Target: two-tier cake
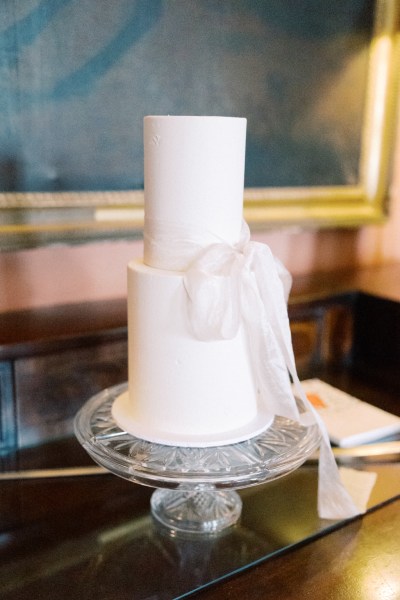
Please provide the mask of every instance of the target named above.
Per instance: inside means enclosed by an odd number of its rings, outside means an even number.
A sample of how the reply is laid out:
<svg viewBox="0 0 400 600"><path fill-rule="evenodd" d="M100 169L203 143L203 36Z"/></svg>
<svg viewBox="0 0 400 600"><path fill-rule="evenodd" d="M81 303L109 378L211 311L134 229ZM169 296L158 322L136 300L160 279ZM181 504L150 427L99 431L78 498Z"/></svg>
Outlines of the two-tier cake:
<svg viewBox="0 0 400 600"><path fill-rule="evenodd" d="M265 244L251 241L248 228L242 221L246 119L221 117L146 117L144 129L145 166L145 204L144 259L128 264L128 295L129 381L128 391L115 399L112 409L113 420L125 431L143 440L169 445L193 447L216 446L247 440L268 428L276 414L306 426L317 425L321 434L319 463L318 508L321 517L332 519L353 517L360 512L341 480L324 424L302 389L296 370L286 304L290 286L290 276ZM300 415L291 386L291 379L304 409Z"/></svg>
<svg viewBox="0 0 400 600"><path fill-rule="evenodd" d="M266 428L271 423L273 415L260 400L243 325L226 339L198 339L188 319L188 292L185 286L185 272L205 249L222 242L233 247L240 239L242 227L246 126L246 119L225 117L148 116L144 120L145 223L144 232L144 259L128 264L128 318L129 390L117 399L113 407L113 415L117 423L128 432L145 440L183 446L203 446L232 443L250 438ZM224 273L208 278L207 285L213 286Z"/></svg>

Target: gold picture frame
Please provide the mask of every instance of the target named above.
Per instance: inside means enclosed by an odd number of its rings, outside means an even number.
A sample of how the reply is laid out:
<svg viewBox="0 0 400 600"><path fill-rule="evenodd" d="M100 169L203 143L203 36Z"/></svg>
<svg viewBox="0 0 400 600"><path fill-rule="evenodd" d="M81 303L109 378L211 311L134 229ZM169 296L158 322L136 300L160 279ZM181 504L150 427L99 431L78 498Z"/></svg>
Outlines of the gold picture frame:
<svg viewBox="0 0 400 600"><path fill-rule="evenodd" d="M368 71L363 111L359 158L358 181L349 185L320 185L285 187L250 187L245 189L244 204L244 216L253 229L298 226L318 228L325 227L352 227L381 222L386 218L388 195L394 149L399 90L398 85L400 68L399 39L400 3L396 0L377 0L375 4L373 30L368 53ZM142 236L143 216L143 190L103 191L69 191L49 192L0 192L0 249L7 250L34 247L55 243L78 243L106 239L131 239Z"/></svg>

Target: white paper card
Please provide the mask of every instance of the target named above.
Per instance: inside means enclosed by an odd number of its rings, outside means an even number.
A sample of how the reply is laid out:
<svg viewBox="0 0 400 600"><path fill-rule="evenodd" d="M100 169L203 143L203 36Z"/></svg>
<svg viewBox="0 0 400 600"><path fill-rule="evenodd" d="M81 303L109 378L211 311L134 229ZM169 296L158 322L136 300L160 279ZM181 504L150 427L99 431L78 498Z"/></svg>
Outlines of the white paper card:
<svg viewBox="0 0 400 600"><path fill-rule="evenodd" d="M309 400L318 411L325 424L331 442L341 447L347 447L372 442L400 432L400 418L394 415L356 398L318 379L310 379L302 381L303 388Z"/></svg>

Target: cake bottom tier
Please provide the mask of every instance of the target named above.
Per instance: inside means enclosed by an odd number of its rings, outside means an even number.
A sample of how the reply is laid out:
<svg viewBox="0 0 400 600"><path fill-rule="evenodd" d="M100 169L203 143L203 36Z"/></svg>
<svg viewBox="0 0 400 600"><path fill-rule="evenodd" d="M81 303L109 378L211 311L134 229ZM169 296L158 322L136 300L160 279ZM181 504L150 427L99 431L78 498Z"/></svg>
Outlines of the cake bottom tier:
<svg viewBox="0 0 400 600"><path fill-rule="evenodd" d="M272 417L259 402L248 352L246 337L243 329L231 340L200 341L192 335L187 316L187 298L182 274L151 268L138 261L133 261L128 266L128 331L129 391L114 402L113 415L119 425L134 435L150 441L173 445L202 446L241 441L259 433L272 422Z"/></svg>

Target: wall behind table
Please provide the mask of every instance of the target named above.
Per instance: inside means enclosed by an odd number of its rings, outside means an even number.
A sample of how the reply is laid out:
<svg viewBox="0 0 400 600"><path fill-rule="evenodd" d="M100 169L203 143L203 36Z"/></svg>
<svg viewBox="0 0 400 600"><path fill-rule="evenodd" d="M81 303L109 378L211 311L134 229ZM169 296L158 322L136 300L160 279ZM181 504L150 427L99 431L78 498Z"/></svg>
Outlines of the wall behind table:
<svg viewBox="0 0 400 600"><path fill-rule="evenodd" d="M8 253L0 253L0 312L58 304L118 298L126 295L126 266L129 260L142 255L142 241L126 242L121 241L96 243L72 247L58 246ZM394 163L394 172L390 196L390 214L386 224L378 226L368 226L353 230L330 230L312 231L285 229L258 233L252 237L269 244L272 250L294 275L362 266L378 265L400 261L400 117L399 119L397 150Z"/></svg>
<svg viewBox="0 0 400 600"><path fill-rule="evenodd" d="M130 259L142 255L142 242L105 242L73 247L54 247L0 254L0 312L58 304L117 298L126 295L126 265ZM385 226L363 228L358 231L275 231L257 235L252 238L268 243L273 251L294 275L368 265L377 265L400 260L400 194L398 189L392 205L392 216Z"/></svg>
<svg viewBox="0 0 400 600"><path fill-rule="evenodd" d="M129 260L142 254L142 241L122 242L107 242L68 247L59 246L0 254L0 312L58 304L118 298L126 295L126 267ZM391 215L385 226L370 226L355 230L298 231L282 230L259 233L252 238L268 243L273 251L294 275L371 265L376 265L400 261L400 160L398 166L392 192Z"/></svg>

